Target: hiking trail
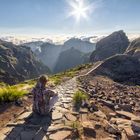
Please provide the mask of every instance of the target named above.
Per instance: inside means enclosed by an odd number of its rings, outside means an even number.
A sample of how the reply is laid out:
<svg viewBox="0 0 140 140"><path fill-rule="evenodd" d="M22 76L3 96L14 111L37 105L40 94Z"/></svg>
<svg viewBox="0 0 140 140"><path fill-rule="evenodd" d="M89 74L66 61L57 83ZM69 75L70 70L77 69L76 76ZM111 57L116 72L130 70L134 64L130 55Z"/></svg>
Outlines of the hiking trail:
<svg viewBox="0 0 140 140"><path fill-rule="evenodd" d="M32 106L25 108L24 113L23 113L16 118L15 119L15 120L8 123L7 126L2 129L0 133L0 140L42 140L53 139L60 140L65 138L69 136L71 133L72 128L64 125L66 119L71 121L76 121L76 117L69 112L72 112L71 107L72 109L72 98L73 94L77 89L77 82L75 77L65 82L60 85L56 86L53 90L58 93L59 98L57 103L55 104L54 109L52 113L52 118L49 116L32 116Z"/></svg>

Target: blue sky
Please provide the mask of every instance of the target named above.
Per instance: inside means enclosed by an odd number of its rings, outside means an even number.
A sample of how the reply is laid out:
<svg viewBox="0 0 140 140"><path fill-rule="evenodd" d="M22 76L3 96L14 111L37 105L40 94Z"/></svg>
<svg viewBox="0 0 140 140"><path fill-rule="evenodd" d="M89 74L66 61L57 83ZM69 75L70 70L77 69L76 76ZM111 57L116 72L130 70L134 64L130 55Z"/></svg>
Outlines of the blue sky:
<svg viewBox="0 0 140 140"><path fill-rule="evenodd" d="M83 18L77 23L74 16L68 16L72 9L70 5L69 6L69 1L75 1L73 0L0 0L0 10L1 8L0 17L0 31L1 35L5 34L34 35L94 35L99 34L110 33L116 30L122 29L128 33L140 33L140 0L84 0L87 5L92 5L93 10L88 15L89 19L87 20Z"/></svg>

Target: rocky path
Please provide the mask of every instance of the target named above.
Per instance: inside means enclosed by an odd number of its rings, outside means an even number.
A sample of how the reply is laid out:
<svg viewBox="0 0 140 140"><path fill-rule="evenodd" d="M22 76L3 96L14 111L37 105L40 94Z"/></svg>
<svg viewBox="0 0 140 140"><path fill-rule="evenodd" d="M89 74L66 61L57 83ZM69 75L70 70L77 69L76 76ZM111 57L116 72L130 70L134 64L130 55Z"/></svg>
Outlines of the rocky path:
<svg viewBox="0 0 140 140"><path fill-rule="evenodd" d="M80 80L78 76L67 81L56 87L53 90L58 93L59 97L58 101L55 105L53 112L48 116L40 116L32 114L31 106L26 106L20 115L16 116L14 122L12 119L0 132L0 140L74 140L78 139L87 140L139 140L140 138L140 88L138 87L128 86L115 83L111 80L107 78L98 76L93 78L94 77L89 77L86 79L82 76ZM78 113L73 110L72 97L74 92L79 88L89 94L89 99L80 109ZM77 78L79 79L77 83Z"/></svg>
<svg viewBox="0 0 140 140"><path fill-rule="evenodd" d="M100 76L94 76L94 77L89 75L89 77L81 77L80 82L81 80L81 86L85 91L85 92L89 94L90 98L88 102L89 105L85 105L90 107L92 109L92 113L90 114L92 119L95 123L99 123L97 127L102 128L104 135L106 132L110 134L109 136L116 140L140 140L140 90L139 86L130 86L117 83L106 77ZM98 116L98 118L95 117ZM91 106L90 104L91 101Z"/></svg>
<svg viewBox="0 0 140 140"><path fill-rule="evenodd" d="M71 110L72 106L72 97L73 93L77 90L77 85L76 78L74 78L58 86L53 90L58 93L59 97L59 99L57 103L55 105L52 115L43 117L35 115L32 115L31 106L26 107L23 113L17 117L14 121L9 122L6 127L1 130L0 135L0 140L41 140L54 139L58 140L64 139L68 137L72 134L72 130L73 128L69 126L71 125L66 125L66 122L69 122L70 120L75 121L76 119L76 117L70 113L73 111Z"/></svg>

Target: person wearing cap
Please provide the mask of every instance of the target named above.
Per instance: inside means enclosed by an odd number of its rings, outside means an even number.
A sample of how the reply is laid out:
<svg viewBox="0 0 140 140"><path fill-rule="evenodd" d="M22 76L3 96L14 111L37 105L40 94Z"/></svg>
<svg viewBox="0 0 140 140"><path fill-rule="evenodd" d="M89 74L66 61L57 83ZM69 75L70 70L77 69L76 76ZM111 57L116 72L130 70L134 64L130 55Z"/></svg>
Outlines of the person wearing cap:
<svg viewBox="0 0 140 140"><path fill-rule="evenodd" d="M33 95L33 112L41 115L45 115L49 114L49 113L52 109L54 105L58 100L58 95L54 92L53 91L46 88L46 84L48 80L48 77L43 75L43 76L40 77L35 87L34 87L32 91Z"/></svg>

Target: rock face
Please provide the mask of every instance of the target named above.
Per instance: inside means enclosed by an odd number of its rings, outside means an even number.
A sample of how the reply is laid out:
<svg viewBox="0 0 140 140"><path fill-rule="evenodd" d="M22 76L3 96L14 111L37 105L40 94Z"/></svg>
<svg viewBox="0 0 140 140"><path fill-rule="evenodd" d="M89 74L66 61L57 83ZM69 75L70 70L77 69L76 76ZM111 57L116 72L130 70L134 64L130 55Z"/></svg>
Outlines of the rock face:
<svg viewBox="0 0 140 140"><path fill-rule="evenodd" d="M128 48L125 53L132 56L137 57L135 58L139 59L140 62L140 38L136 38L138 39L133 40L130 44Z"/></svg>
<svg viewBox="0 0 140 140"><path fill-rule="evenodd" d="M0 81L10 84L14 84L20 81L22 81L26 79L33 78L40 75L41 74L49 72L49 71L48 67L44 65L37 59L33 53L30 48L23 46L17 46L11 43L3 41L0 41Z"/></svg>
<svg viewBox="0 0 140 140"><path fill-rule="evenodd" d="M119 31L115 32L108 36L102 39L98 42L97 42L95 51L93 51L93 53L91 55L90 60L94 62L96 61L100 61L105 59L116 54L123 54L127 48L129 44L129 41L127 37L123 31Z"/></svg>
<svg viewBox="0 0 140 140"><path fill-rule="evenodd" d="M109 58L104 61L104 62L89 74L93 75L95 74L100 75L104 75L109 77L115 81L120 82L134 84L136 84L140 85L140 61L137 61L139 60L131 56L125 55L116 55L114 56Z"/></svg>
<svg viewBox="0 0 140 140"><path fill-rule="evenodd" d="M83 64L87 62L88 62L88 54L85 54L81 52L76 49L72 48L70 48L70 49L63 52L62 52L58 58L57 63L56 61L56 65L54 69L55 71L53 72L59 72L64 71L71 68L76 67L78 65Z"/></svg>

